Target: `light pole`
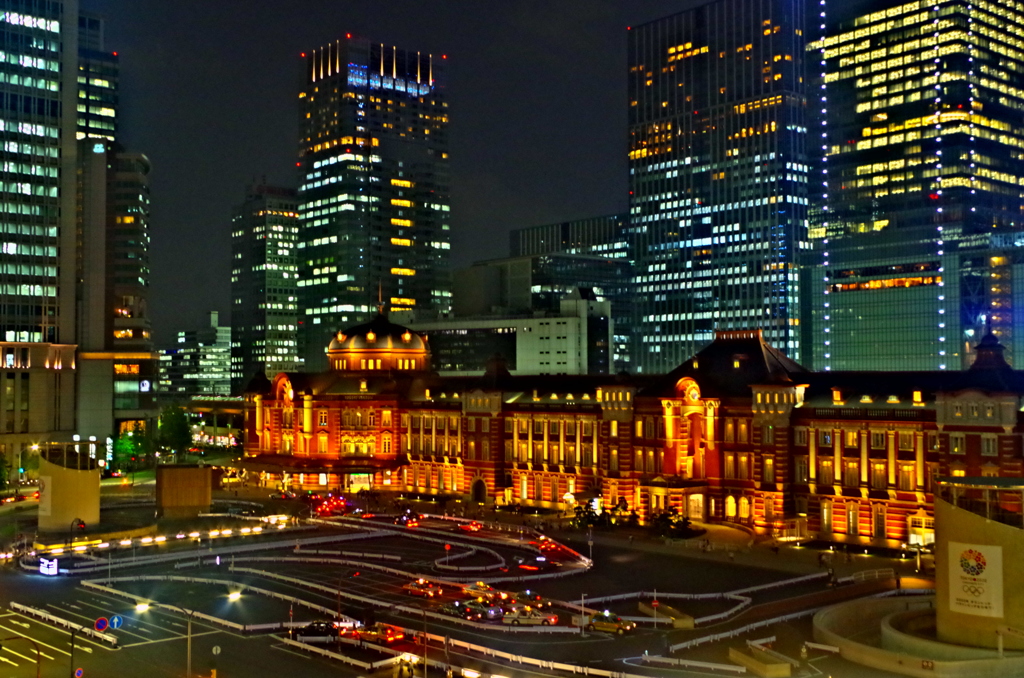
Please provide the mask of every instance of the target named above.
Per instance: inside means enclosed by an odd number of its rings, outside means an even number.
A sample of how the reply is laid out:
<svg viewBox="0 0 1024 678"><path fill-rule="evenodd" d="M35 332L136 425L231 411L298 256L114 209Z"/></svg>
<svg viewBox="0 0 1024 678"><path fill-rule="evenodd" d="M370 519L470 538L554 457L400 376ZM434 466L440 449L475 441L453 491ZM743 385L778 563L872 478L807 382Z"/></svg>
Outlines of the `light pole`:
<svg viewBox="0 0 1024 678"><path fill-rule="evenodd" d="M586 617L585 600L586 594L581 592L581 598L580 631L580 635L583 636L585 635L585 628L587 620Z"/></svg>
<svg viewBox="0 0 1024 678"><path fill-rule="evenodd" d="M40 678L41 674L41 654L37 642L29 638L20 636L7 637L9 638L0 639L0 643L16 640L21 641L26 641L31 643L35 649L37 662L37 678Z"/></svg>
<svg viewBox="0 0 1024 678"><path fill-rule="evenodd" d="M176 606L160 603L162 607L168 608L184 614L187 618L187 669L186 678L192 678L192 673L191 669L192 661L192 650L191 646L192 638L192 618L195 611L184 609ZM138 603L135 608L137 612L147 612L150 608L149 603Z"/></svg>

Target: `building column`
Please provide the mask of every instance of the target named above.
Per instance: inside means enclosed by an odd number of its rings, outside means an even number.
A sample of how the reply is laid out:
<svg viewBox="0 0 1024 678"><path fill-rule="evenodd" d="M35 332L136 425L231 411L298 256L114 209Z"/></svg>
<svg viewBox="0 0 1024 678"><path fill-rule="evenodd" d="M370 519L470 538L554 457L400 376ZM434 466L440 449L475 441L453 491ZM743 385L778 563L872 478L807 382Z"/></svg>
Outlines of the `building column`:
<svg viewBox="0 0 1024 678"><path fill-rule="evenodd" d="M810 484L816 484L817 478L817 430L813 428L808 428L808 467Z"/></svg>
<svg viewBox="0 0 1024 678"><path fill-rule="evenodd" d="M868 453L870 441L870 430L862 430L860 434L860 481L863 486L867 486L869 481L869 472Z"/></svg>
<svg viewBox="0 0 1024 678"><path fill-rule="evenodd" d="M916 487L918 491L924 491L925 471L925 434L922 430L915 432L915 465Z"/></svg>
<svg viewBox="0 0 1024 678"><path fill-rule="evenodd" d="M887 431L887 485L891 488L895 483L895 467L896 451L897 431Z"/></svg>

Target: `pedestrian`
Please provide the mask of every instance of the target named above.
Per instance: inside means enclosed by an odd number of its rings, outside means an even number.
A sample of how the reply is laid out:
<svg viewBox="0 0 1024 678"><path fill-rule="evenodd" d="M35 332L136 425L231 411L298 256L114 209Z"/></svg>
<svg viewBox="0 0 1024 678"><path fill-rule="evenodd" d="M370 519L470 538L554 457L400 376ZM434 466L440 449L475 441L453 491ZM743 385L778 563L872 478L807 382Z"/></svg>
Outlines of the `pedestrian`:
<svg viewBox="0 0 1024 678"><path fill-rule="evenodd" d="M895 579L896 589L899 590L901 589L901 577L898 571L895 575Z"/></svg>

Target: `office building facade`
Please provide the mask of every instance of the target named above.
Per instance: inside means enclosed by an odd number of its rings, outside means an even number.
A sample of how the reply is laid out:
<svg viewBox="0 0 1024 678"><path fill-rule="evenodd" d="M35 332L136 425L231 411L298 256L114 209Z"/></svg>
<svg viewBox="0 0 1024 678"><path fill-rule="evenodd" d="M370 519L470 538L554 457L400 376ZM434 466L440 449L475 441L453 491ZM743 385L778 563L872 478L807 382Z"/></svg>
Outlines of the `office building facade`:
<svg viewBox="0 0 1024 678"><path fill-rule="evenodd" d="M5 161L0 169L0 339L3 343L3 371L0 375L0 410L5 414L0 429L0 462L19 469L35 444L43 440L69 440L75 428L75 252L76 75L78 71L78 3L74 0L35 3L0 1L0 48L6 57L0 63L0 135Z"/></svg>
<svg viewBox="0 0 1024 678"><path fill-rule="evenodd" d="M805 2L776 0L754 3L737 0L721 0L633 28L628 36L630 235L637 305L634 326L633 362L644 374L668 371L713 338L715 330L762 328L772 344L799 360L802 350L799 334L799 281L794 266L799 251L806 246L807 182L803 23Z"/></svg>
<svg viewBox="0 0 1024 678"><path fill-rule="evenodd" d="M181 404L191 399L213 396L229 396L231 389L231 327L219 325L219 312L210 311L208 326L192 330L179 331L174 344L160 351L160 374L159 397L165 403Z"/></svg>
<svg viewBox="0 0 1024 678"><path fill-rule="evenodd" d="M456 318L475 317L516 316L559 313L564 299L582 298L608 302L614 333L610 346L611 364L600 369L602 373L610 369L617 372L630 370L629 339L633 307L630 283L632 271L628 259L561 252L553 252L479 262L454 274L456 294L453 298L453 311ZM580 243L572 247L587 247Z"/></svg>
<svg viewBox="0 0 1024 678"><path fill-rule="evenodd" d="M516 229L510 232L509 252L512 257L539 255L558 253L583 254L617 258L628 258L629 254L627 226L629 216L622 214L613 214Z"/></svg>
<svg viewBox="0 0 1024 678"><path fill-rule="evenodd" d="M270 375L297 369L300 364L297 345L298 283L297 247L298 243L298 204L295 189L258 185L249 188L244 202L236 208L232 221L232 269L231 273L232 313L231 379L233 392L237 392L257 373Z"/></svg>
<svg viewBox="0 0 1024 678"><path fill-rule="evenodd" d="M450 207L448 165L448 113L442 57L387 46L349 36L305 54L303 87L299 96L300 130L299 244L300 354L311 370L325 367L324 342L339 328L374 315L379 294L390 307L445 312L450 305Z"/></svg>
<svg viewBox="0 0 1024 678"><path fill-rule="evenodd" d="M592 293L582 294L578 291L564 295L556 310L539 311L526 315L514 315L459 317L411 323L412 329L429 337L433 369L443 376L480 375L496 360L512 375L547 374L583 375L588 374L607 374L613 370L612 353L614 329L610 302L597 300Z"/></svg>
<svg viewBox="0 0 1024 678"><path fill-rule="evenodd" d="M78 121L77 139L91 138L112 141L117 138L117 117L119 105L119 80L120 66L118 54L105 50L105 18L84 12L79 15L79 58L77 80L77 104L76 108Z"/></svg>
<svg viewBox="0 0 1024 678"><path fill-rule="evenodd" d="M1024 315L1014 308L1024 303L1024 260L1018 251L1024 236L1020 183L1024 177L1024 126L1020 114L1024 101L1019 75L1024 67L1018 36L1024 32L1024 7L1019 3L976 3L963 0L938 0L934 2L828 4L827 18L807 50L814 77L812 110L819 112L814 143L822 149L816 173L811 235L815 250L804 273L812 301L810 362L817 369L960 370L975 360L971 347L989 328L1008 347L1007 360L1018 365L1024 361ZM878 336L887 336L885 351L878 350Z"/></svg>

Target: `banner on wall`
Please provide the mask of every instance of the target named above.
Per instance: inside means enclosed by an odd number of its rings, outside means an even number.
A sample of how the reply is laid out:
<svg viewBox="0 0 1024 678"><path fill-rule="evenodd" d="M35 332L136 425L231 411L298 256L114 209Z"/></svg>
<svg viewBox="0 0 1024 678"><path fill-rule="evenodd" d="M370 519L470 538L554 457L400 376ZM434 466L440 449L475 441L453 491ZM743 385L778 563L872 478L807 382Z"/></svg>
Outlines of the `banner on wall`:
<svg viewBox="0 0 1024 678"><path fill-rule="evenodd" d="M1002 547L998 546L948 542L948 561L950 589L949 596L951 611L970 615L1003 618L1003 576Z"/></svg>

